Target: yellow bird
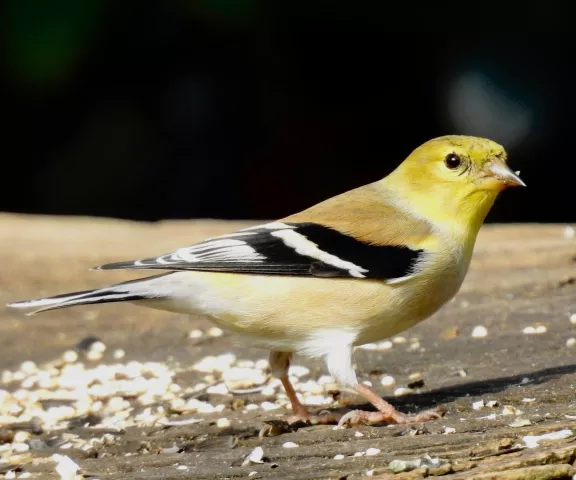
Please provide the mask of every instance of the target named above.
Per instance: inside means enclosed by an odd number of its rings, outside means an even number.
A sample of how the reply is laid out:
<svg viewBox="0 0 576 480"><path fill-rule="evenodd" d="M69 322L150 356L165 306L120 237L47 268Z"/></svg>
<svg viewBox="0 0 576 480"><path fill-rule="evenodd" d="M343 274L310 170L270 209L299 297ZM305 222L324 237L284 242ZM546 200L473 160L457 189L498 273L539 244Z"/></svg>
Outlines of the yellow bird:
<svg viewBox="0 0 576 480"><path fill-rule="evenodd" d="M170 272L104 288L14 303L10 307L41 307L37 312L80 305L125 301L152 308L187 314L203 314L220 327L244 338L252 345L269 349L272 372L282 381L295 414L288 421L302 420L312 423L330 423L338 421L340 425L385 421L399 423L421 422L442 415L441 408L410 415L401 413L365 385L358 382L352 363L353 347L388 338L429 317L457 293L467 272L478 232L498 193L509 186L524 186L523 182L506 164L507 156L503 147L488 139L466 136L445 136L427 141L411 153L393 172L383 179L336 196L283 219L207 240L162 256L101 266L96 269L158 269ZM299 401L289 380L288 372L292 353L323 358L331 375L343 386L353 388L377 408L377 412L351 411L340 417L335 412L314 416Z"/></svg>

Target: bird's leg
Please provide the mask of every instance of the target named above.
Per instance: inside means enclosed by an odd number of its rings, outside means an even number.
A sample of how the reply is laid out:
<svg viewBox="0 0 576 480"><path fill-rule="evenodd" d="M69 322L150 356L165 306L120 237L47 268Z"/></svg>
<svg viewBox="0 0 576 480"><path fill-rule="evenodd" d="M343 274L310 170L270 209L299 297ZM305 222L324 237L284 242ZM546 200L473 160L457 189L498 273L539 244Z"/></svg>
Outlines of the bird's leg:
<svg viewBox="0 0 576 480"><path fill-rule="evenodd" d="M399 411L390 404L376 394L371 388L364 384L357 384L353 388L377 408L378 412L371 412L356 410L349 412L342 417L339 422L338 426L349 425L354 425L364 423L371 423L388 422L398 424L406 424L423 422L439 418L445 413L444 409L440 408L422 411L416 414L406 414Z"/></svg>
<svg viewBox="0 0 576 480"><path fill-rule="evenodd" d="M325 424L336 423L340 419L341 415L334 412L327 412L317 415L312 415L306 407L299 400L292 384L289 379L288 373L292 354L287 352L281 352L271 351L269 361L273 375L279 378L286 392L291 404L293 415L287 419L288 423L294 423L298 421L302 421L313 424Z"/></svg>

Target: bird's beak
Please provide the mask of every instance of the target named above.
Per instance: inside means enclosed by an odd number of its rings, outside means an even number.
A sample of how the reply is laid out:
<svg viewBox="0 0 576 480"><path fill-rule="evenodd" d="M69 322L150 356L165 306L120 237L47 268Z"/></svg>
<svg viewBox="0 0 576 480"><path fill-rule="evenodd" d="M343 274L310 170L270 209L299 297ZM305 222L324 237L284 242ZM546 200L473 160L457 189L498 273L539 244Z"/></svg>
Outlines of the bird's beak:
<svg viewBox="0 0 576 480"><path fill-rule="evenodd" d="M501 160L497 159L490 162L490 163L485 169L487 177L491 177L497 180L502 184L503 184L504 188L514 186L527 186L518 176L519 172L515 173Z"/></svg>

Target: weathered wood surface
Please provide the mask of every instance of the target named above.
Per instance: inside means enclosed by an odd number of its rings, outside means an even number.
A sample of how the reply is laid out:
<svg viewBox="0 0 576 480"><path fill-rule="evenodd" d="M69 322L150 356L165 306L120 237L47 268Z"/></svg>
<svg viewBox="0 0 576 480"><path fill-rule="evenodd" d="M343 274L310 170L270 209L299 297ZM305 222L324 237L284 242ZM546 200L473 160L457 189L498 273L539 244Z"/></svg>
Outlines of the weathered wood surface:
<svg viewBox="0 0 576 480"><path fill-rule="evenodd" d="M386 478L407 479L440 476L447 479L541 479L571 478L576 452L576 434L527 449L522 436L576 428L576 346L571 346L576 329L569 320L576 311L576 241L562 225L485 226L480 236L469 274L458 297L432 318L402 334L408 341L380 351L358 350L355 358L360 378L380 387L380 393L406 412L441 404L447 411L446 417L412 429L401 426L372 426L343 430L318 425L259 441L257 433L265 420L283 417L286 409L243 411L241 403L262 402L258 394L209 396L208 401L227 405L223 413L195 414L202 423L168 428L162 426L132 427L116 434L114 445L97 445L89 452L55 446L41 450L33 449L12 457L12 465L0 464L4 471L17 467L37 478L57 478L50 455L60 452L76 460L83 472L104 479L240 478L291 479ZM256 223L247 222L194 221L145 224L99 219L0 215L0 303L88 288L141 276L132 272L90 272L89 266L167 252L175 248ZM0 307L0 370L16 371L23 361L32 360L39 365L54 359L89 335L98 336L107 346L107 353L119 348L127 351L123 363L131 360L164 362L181 365L175 380L184 390L202 379L187 367L206 356L233 351L241 359L266 358L264 351L236 348L228 335L191 341L187 332L210 327L205 320L117 304L56 311L30 318L19 311ZM422 458L426 455L447 461L436 467L427 466L394 475L388 468L389 461ZM405 386L419 373L425 385L413 394L394 397L394 387L379 386L383 374L393 375L398 386ZM261 444L266 462L241 467L242 459ZM85 440L102 435L102 429L74 427L67 430ZM311 371L310 380L325 374L322 364L301 360ZM46 431L31 438L45 440L63 435L63 431ZM16 428L0 420L0 448L7 440L1 433ZM498 406L473 409L474 401L498 401ZM486 327L487 336L475 339L471 334L476 325ZM221 416L231 421L230 428L219 428L212 423ZM353 456L372 447L382 450L374 456ZM545 333L524 334L525 327L546 327ZM11 392L21 387L18 380L0 386ZM363 403L346 393L339 397L343 403ZM157 453L175 445L184 451L178 453ZM283 448L284 442L295 442L298 448ZM102 363L115 363L106 353Z"/></svg>

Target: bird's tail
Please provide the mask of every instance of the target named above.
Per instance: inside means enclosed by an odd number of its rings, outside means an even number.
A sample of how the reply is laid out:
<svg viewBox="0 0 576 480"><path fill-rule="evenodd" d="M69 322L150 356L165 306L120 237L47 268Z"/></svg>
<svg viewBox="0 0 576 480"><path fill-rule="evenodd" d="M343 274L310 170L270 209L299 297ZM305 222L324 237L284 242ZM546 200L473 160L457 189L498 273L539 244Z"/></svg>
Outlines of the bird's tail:
<svg viewBox="0 0 576 480"><path fill-rule="evenodd" d="M172 274L170 272L141 279L124 282L111 286L98 289L82 291L41 298L10 303L6 306L14 308L29 308L42 307L27 314L28 316L47 311L81 305L130 301L153 299L160 297L149 286L154 284L152 280Z"/></svg>

